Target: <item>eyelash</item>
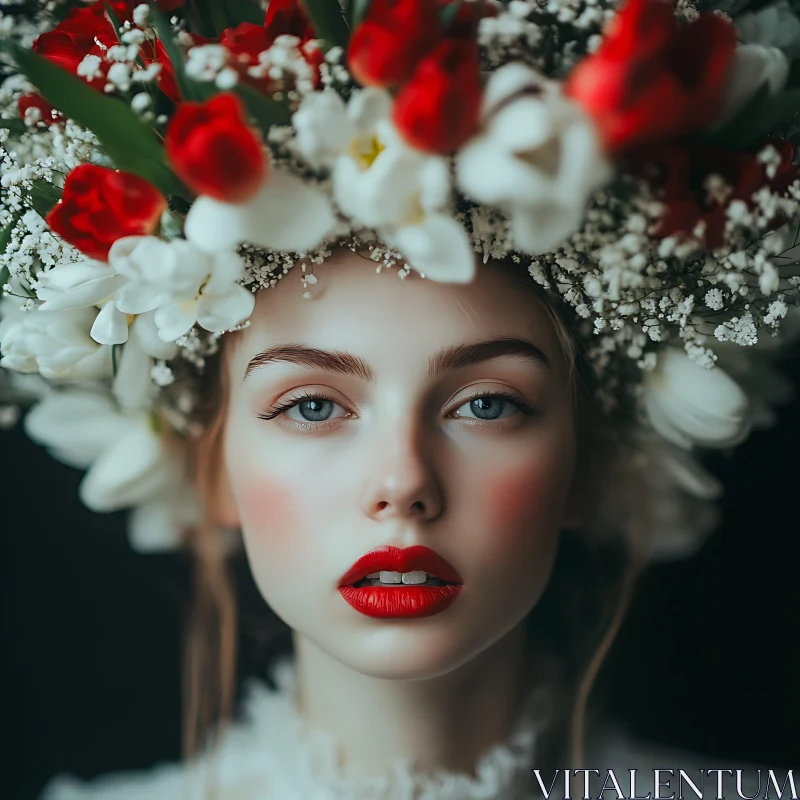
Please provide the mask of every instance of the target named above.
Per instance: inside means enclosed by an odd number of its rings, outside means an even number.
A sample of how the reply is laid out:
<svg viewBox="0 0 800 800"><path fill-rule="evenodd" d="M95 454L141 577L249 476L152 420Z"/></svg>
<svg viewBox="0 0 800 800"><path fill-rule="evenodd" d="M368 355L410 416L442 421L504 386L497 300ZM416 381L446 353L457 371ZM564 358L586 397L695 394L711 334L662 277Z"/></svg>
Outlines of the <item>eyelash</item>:
<svg viewBox="0 0 800 800"><path fill-rule="evenodd" d="M485 390L476 392L464 400L460 407L476 399L493 398L501 399L511 403L522 413L529 416L536 416L539 412L526 402L509 393L498 390ZM321 392L314 393L304 393L291 398L284 403L263 414L259 414L258 418L268 421L274 419L304 401L309 400L325 400L341 406L333 397ZM329 420L315 423L309 422L300 422L296 420L287 420L291 427L302 430L313 430L317 431L327 428L341 417L336 420ZM496 427L503 424L504 420L468 420L473 426L482 427Z"/></svg>

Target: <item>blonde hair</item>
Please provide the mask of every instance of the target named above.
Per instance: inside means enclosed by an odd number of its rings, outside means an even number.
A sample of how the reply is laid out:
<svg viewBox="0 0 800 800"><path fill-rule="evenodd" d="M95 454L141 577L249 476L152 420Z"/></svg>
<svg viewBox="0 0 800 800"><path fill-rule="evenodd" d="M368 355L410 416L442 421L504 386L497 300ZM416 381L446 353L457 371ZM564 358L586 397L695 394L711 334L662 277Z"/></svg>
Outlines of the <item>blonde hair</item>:
<svg viewBox="0 0 800 800"><path fill-rule="evenodd" d="M206 377L203 410L207 428L192 453L200 496L207 505L204 523L193 532L191 543L194 560L194 601L184 649L184 754L188 757L215 740L232 716L235 693L237 649L237 612L235 596L220 532L210 521L210 511L223 458L224 428L230 389L224 354L236 336L228 334ZM587 530L578 537L562 537L562 542L574 547L565 560L558 558L548 588L530 617L531 629L556 639L565 663L565 695L568 707L559 724L554 727L543 758L563 766L563 757L576 767L581 766L590 696L603 663L615 639L628 608L639 565L628 552L623 553L623 566L609 579L608 564L599 557L599 545ZM569 371L569 389L577 427L576 492L589 517L604 489L599 478L615 455L615 437L601 422L592 391L592 372L577 344L579 340L558 300L546 293L518 266L508 261L512 276L522 283L551 320ZM576 541L581 541L583 553L570 564Z"/></svg>

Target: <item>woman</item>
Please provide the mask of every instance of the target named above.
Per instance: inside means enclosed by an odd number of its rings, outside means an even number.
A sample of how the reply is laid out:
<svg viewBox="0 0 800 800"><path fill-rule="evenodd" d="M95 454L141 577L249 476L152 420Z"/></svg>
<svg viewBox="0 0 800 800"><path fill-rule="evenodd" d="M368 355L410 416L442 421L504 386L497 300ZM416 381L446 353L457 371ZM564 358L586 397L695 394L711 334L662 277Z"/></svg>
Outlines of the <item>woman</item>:
<svg viewBox="0 0 800 800"><path fill-rule="evenodd" d="M619 12L602 4L549 16L535 4L379 2L341 14L337 4L272 2L263 25L232 18L213 4L160 2L182 34L155 8L93 2L34 40L34 56L13 50L20 69L42 94L18 99L25 126L9 164L9 280L0 335L4 367L40 374L57 385L27 414L26 431L66 462L88 469L81 498L98 512L132 506L131 539L141 550L188 543L197 555L199 596L187 658L187 764L85 786L57 779L47 797L526 797L570 790L557 770L577 764L625 773L625 797L658 784L651 771L631 786L626 770L650 765L607 739L584 752L586 702L594 678L622 617L631 581L648 557L684 546L708 525L698 509L718 488L690 457L694 446L726 447L742 441L752 424L740 346L779 328L797 288L786 225L800 205L790 128L780 140L744 124L768 116L787 127L775 97L788 80L789 60L778 47L739 44L730 20L657 0L636 0ZM254 577L266 602L292 631L295 660L276 667L277 691L257 687L246 705L249 723L230 725L234 611L224 566L231 531L240 531ZM610 595L591 566L598 550L618 555ZM573 774L572 794L617 790L599 770L595 779ZM64 181L39 154L63 149ZM690 773L709 797L717 783Z"/></svg>

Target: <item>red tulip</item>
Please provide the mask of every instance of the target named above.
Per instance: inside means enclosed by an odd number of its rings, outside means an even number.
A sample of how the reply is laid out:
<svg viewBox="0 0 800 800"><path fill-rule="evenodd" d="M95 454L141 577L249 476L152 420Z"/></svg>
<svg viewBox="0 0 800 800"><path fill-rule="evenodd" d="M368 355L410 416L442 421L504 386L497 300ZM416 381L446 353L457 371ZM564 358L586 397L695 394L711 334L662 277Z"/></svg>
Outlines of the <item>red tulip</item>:
<svg viewBox="0 0 800 800"><path fill-rule="evenodd" d="M268 164L260 137L251 129L246 120L242 103L236 95L224 92L203 103L185 102L180 105L170 121L165 134L166 153L177 175L192 189L199 194L207 195L224 202L242 202L256 193L265 179Z"/></svg>
<svg viewBox="0 0 800 800"><path fill-rule="evenodd" d="M609 150L615 153L644 144L677 139L713 123L720 110L723 92L732 62L737 41L736 28L727 20L713 13L701 13L694 22L679 26L670 0L630 0L613 21L598 51L580 62L567 79L565 89L594 119Z"/></svg>
<svg viewBox="0 0 800 800"><path fill-rule="evenodd" d="M355 30L351 38L347 54L349 71L361 85L388 88L403 83L411 76L422 58L443 36L437 4L429 0L373 0L364 20Z"/></svg>
<svg viewBox="0 0 800 800"><path fill-rule="evenodd" d="M259 54L270 48L279 35L290 35L298 37L301 41L300 51L313 70L315 87L321 85L320 67L325 55L320 49L307 44L317 36L298 0L271 0L263 26L245 22L233 28L226 29L221 35L220 43L233 57L233 65L239 74L240 80L266 93L270 93L273 81L269 77L255 78L248 73L249 68L259 63Z"/></svg>
<svg viewBox="0 0 800 800"><path fill-rule="evenodd" d="M64 118L60 115L46 99L37 93L29 93L20 97L18 101L18 110L21 117L25 119L27 111L31 108L38 109L41 122L49 126L63 122Z"/></svg>
<svg viewBox="0 0 800 800"><path fill-rule="evenodd" d="M315 31L299 0L270 0L266 14L264 26L271 43L278 35L291 35L299 37L303 41L317 37Z"/></svg>
<svg viewBox="0 0 800 800"><path fill-rule="evenodd" d="M473 42L456 39L446 39L420 62L416 71L398 93L393 104L393 121L404 139L415 148L432 153L445 154L455 150L471 136L478 124L482 98L477 45Z"/></svg>
<svg viewBox="0 0 800 800"><path fill-rule="evenodd" d="M72 73L77 74L78 67L86 55L95 55L101 59L100 65L101 79L85 80L93 88L103 92L106 83L105 76L112 63L105 58L108 48L119 44L118 35L107 14L105 0L98 0L88 6L71 10L56 28L37 37L32 46L34 51ZM158 87L175 103L180 99L172 65L161 42L157 41L154 48L150 43L142 48L142 60L145 66L155 61L162 66ZM110 4L121 22L130 21L133 16L134 0L115 0Z"/></svg>
<svg viewBox="0 0 800 800"><path fill-rule="evenodd" d="M113 242L128 236L151 234L158 226L161 215L167 207L167 201L157 188L137 175L85 163L75 168L67 175L61 199L48 215L46 221L53 231L90 258L106 261Z"/></svg>

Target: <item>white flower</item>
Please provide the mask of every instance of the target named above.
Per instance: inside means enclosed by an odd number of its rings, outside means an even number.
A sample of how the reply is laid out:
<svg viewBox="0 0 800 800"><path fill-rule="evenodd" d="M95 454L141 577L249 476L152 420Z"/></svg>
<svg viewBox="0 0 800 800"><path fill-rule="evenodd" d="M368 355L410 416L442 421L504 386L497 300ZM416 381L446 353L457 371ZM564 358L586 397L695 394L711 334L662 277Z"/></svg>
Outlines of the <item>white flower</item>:
<svg viewBox="0 0 800 800"><path fill-rule="evenodd" d="M789 63L786 56L780 49L759 44L744 44L737 47L723 94L721 110L715 122L715 127L719 127L737 115L763 86L767 85L772 96L784 89L789 73Z"/></svg>
<svg viewBox="0 0 800 800"><path fill-rule="evenodd" d="M112 373L111 349L100 345L91 338L89 333L96 316L96 309L87 308L44 311L37 309L22 312L16 299L4 298L0 303L0 350L3 356L0 362L5 368L27 373L36 372L49 379L71 379L99 380L109 378Z"/></svg>
<svg viewBox="0 0 800 800"><path fill-rule="evenodd" d="M107 512L134 506L140 507L131 529L132 543L143 550L163 549L173 545L179 536L169 521L190 523L180 487L183 483L182 467L157 433L150 416L146 413L126 414L118 410L110 396L90 391L53 392L34 407L24 421L26 432L35 441L45 446L55 458L67 464L87 471L79 490L82 501L94 511Z"/></svg>
<svg viewBox="0 0 800 800"><path fill-rule="evenodd" d="M742 41L749 44L758 44L781 49L790 58L800 57L800 20L794 13L786 0L781 1L764 7L757 11L747 13L736 19L736 24L740 32Z"/></svg>
<svg viewBox="0 0 800 800"><path fill-rule="evenodd" d="M376 230L385 243L400 250L415 270L436 281L461 283L468 282L475 276L475 255L463 227L453 218L450 208L451 183L447 159L423 153L405 144L389 120L392 102L387 92L373 89L355 91L348 104L332 91L312 93L305 97L292 120L297 133L295 145L299 153L313 166L332 170L334 197L342 212L361 225Z"/></svg>
<svg viewBox="0 0 800 800"><path fill-rule="evenodd" d="M675 446L657 436L643 437L641 470L645 485L648 519L648 557L651 562L686 558L694 554L718 524L718 511L713 502L721 497L723 488L719 480L706 471L693 454L686 450Z"/></svg>
<svg viewBox="0 0 800 800"><path fill-rule="evenodd" d="M106 263L90 260L86 260L78 262L59 264L38 276L37 296L44 301L40 307L43 310L57 310L89 307L103 302L109 298L124 281L124 278L117 274Z"/></svg>
<svg viewBox="0 0 800 800"><path fill-rule="evenodd" d="M737 444L745 439L750 430L751 423L747 396L740 386L719 367L706 369L698 365L682 349L667 347L659 353L656 368L644 376L643 401L651 423L657 432L669 441L686 448L696 445L707 447L725 447Z"/></svg>
<svg viewBox="0 0 800 800"><path fill-rule="evenodd" d="M157 387L152 378L152 371L156 360L168 360L177 355L178 347L174 342L167 343L160 338L155 321L155 311L136 316L130 328L130 333L122 350L112 388L113 393L121 407L125 409L143 409L149 407L157 391Z"/></svg>
<svg viewBox="0 0 800 800"><path fill-rule="evenodd" d="M285 170L272 168L258 193L246 201L239 203L225 203L207 196L200 196L193 204L186 218L184 228L187 239L198 248L210 253L230 251L244 241L270 250L296 252L308 251L320 244L334 229L336 222L331 202L321 191Z"/></svg>
<svg viewBox="0 0 800 800"><path fill-rule="evenodd" d="M178 549L183 543L183 530L197 524L200 516L198 498L193 488L186 482L175 485L175 490L167 494L163 493L156 499L139 505L132 509L128 522L128 537L132 548L139 553L155 553Z"/></svg>
<svg viewBox="0 0 800 800"><path fill-rule="evenodd" d="M594 124L578 105L563 96L559 83L546 79L521 63L511 63L493 73L487 85L482 114L482 129L461 150L456 160L457 180L464 193L481 203L496 205L509 213L512 237L519 248L534 255L552 250L580 227L589 198L611 175L611 167L605 156Z"/></svg>
<svg viewBox="0 0 800 800"><path fill-rule="evenodd" d="M114 243L109 253L109 265L129 280L115 292L115 308L124 314L141 314L155 310L154 320L160 338L166 342L173 342L192 328L196 322L209 331L222 332L236 326L248 318L254 306L254 295L237 282L244 274L244 263L235 252L207 253L182 238L166 241L151 236L123 238Z"/></svg>

